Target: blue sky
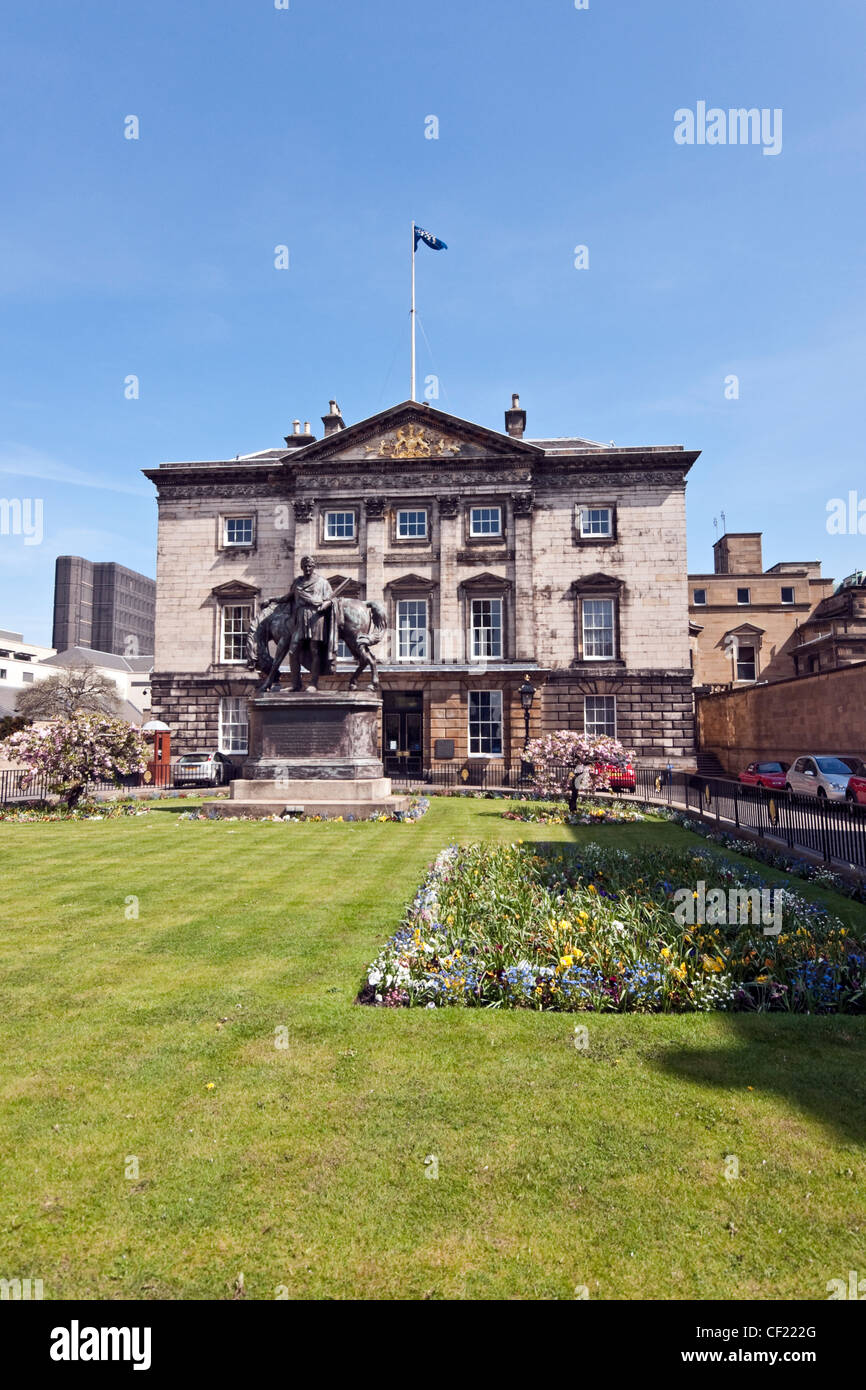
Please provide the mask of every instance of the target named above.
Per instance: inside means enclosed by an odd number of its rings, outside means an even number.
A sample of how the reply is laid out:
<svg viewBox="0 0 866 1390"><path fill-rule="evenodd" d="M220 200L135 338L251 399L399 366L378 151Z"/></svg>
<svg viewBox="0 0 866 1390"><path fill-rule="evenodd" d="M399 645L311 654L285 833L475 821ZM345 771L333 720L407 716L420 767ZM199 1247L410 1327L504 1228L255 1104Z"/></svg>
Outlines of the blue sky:
<svg viewBox="0 0 866 1390"><path fill-rule="evenodd" d="M765 531L764 561L819 558L837 579L866 562L866 536L828 536L826 502L854 490L866 500L863 460L864 290L865 10L861 0L725 0L593 0L580 12L571 0L444 0L421 6L398 0L296 0L286 12L269 0L151 0L145 5L54 1L5 8L0 49L0 157L4 208L0 229L0 497L44 498L44 542L0 534L0 625L49 642L55 555L74 552L155 573L155 502L139 470L167 459L225 457L279 444L295 416L318 423L334 395L349 423L408 396L408 227L412 217L449 243L447 253L418 252L419 375L439 374L441 408L499 429L512 391L519 391L535 436L578 434L623 445L680 443L703 451L688 488L690 568L710 569L714 518L724 509L729 529ZM673 113L698 105L782 109L783 146L776 157L755 146L676 145ZM290 270L274 269L275 245L289 245ZM138 115L140 139L124 139L124 117ZM574 269L574 246L589 247L589 269ZM123 398L127 375L139 376L140 399ZM424 139L426 116L439 117L439 140ZM739 400L725 400L725 377L739 377Z"/></svg>

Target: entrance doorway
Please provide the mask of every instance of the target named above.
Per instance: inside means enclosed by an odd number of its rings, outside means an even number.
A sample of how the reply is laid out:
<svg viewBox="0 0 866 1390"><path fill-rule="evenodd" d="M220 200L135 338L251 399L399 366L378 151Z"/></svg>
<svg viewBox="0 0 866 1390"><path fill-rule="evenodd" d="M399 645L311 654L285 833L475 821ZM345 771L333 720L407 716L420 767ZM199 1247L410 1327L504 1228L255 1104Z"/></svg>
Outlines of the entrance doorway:
<svg viewBox="0 0 866 1390"><path fill-rule="evenodd" d="M423 693L413 692L385 691L383 695L383 758L385 773L389 775L415 776L423 772L423 721L424 699Z"/></svg>

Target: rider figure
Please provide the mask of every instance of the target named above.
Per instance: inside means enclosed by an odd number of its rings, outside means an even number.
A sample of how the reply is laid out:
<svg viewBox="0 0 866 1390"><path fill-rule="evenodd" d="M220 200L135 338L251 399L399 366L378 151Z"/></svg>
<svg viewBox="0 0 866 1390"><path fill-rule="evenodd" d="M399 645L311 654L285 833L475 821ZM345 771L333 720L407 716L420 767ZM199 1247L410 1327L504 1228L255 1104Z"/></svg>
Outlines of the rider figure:
<svg viewBox="0 0 866 1390"><path fill-rule="evenodd" d="M327 580L318 573L314 558L306 554L301 561L302 574L296 578L287 594L267 602L288 606L293 618L293 629L288 653L294 691L302 691L301 666L303 657L311 676L308 691L317 691L320 674L331 674L336 660L337 628L333 591Z"/></svg>

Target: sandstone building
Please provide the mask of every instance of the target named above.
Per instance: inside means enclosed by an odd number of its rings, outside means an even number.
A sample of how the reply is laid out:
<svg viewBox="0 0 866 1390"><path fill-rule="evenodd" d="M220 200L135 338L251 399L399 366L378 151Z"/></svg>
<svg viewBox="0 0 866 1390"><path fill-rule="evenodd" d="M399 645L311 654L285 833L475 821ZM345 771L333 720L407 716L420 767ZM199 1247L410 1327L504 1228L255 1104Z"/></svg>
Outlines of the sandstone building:
<svg viewBox="0 0 866 1390"><path fill-rule="evenodd" d="M781 562L764 571L762 563L762 533L726 533L714 544L714 573L689 575L689 621L695 688L700 691L785 679L795 675L794 653L801 639L800 627L808 621L815 606L832 593L833 580L821 576L821 561Z"/></svg>
<svg viewBox="0 0 866 1390"><path fill-rule="evenodd" d="M792 654L797 675L815 674L866 661L866 572L856 571L844 579L833 593L822 600L800 630L799 641Z"/></svg>
<svg viewBox="0 0 866 1390"><path fill-rule="evenodd" d="M646 764L694 766L692 678L687 627L685 477L699 454L679 447L615 448L580 438L527 438L525 413L514 396L503 434L415 402L404 402L347 428L333 401L319 439L297 421L284 446L233 459L162 464L145 472L157 487L159 515L153 714L170 724L176 753L217 746L242 763L247 741L246 699L255 685L245 663L245 634L251 618L267 598L286 591L303 555L311 553L333 586L349 580L345 593L385 602L389 632L378 648L384 701L382 746L387 772L411 775L446 764L476 767L493 758L511 766L520 760L525 731L519 691L527 675L537 690L531 713L531 734L565 728L617 735Z"/></svg>

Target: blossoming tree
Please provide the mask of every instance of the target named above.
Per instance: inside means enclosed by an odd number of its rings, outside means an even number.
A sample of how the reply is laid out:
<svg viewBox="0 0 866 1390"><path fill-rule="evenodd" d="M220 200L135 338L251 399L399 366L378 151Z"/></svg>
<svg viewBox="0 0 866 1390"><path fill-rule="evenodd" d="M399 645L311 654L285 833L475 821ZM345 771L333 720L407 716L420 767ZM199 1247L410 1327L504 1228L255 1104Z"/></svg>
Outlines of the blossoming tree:
<svg viewBox="0 0 866 1390"><path fill-rule="evenodd" d="M633 760L634 754L614 738L606 736L592 736L568 730L561 730L529 741L525 756L533 767L533 789L537 794L545 796L561 796L569 794L572 780L581 792L591 792L610 789L610 770Z"/></svg>
<svg viewBox="0 0 866 1390"><path fill-rule="evenodd" d="M24 764L28 770L22 780L24 789L39 777L44 777L51 791L61 796L71 810L78 803L90 782L117 780L121 775L142 771L145 767L146 740L140 730L121 719L97 713L80 713L42 728L31 727L15 733L5 740L4 747L9 757Z"/></svg>

